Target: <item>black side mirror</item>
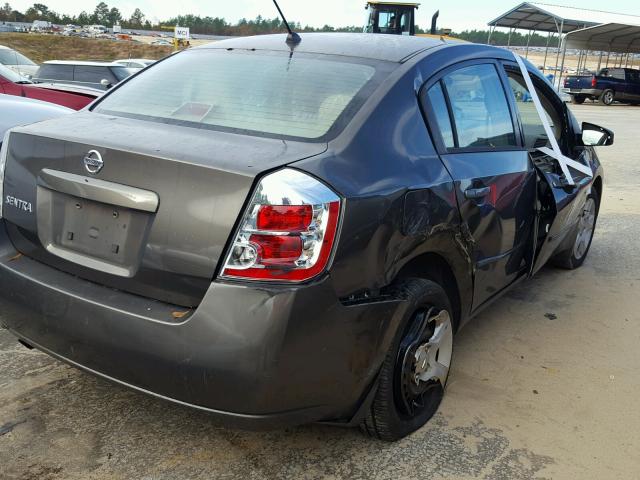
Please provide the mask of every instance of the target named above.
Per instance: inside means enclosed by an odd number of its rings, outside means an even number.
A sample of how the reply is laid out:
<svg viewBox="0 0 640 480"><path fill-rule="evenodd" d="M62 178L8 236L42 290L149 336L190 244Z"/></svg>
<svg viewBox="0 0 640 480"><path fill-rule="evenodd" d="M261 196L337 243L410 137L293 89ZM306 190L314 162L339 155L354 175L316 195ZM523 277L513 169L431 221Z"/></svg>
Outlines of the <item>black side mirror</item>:
<svg viewBox="0 0 640 480"><path fill-rule="evenodd" d="M610 130L600 126L586 122L582 122L582 132L581 136L582 144L586 146L606 146L614 144L614 133Z"/></svg>

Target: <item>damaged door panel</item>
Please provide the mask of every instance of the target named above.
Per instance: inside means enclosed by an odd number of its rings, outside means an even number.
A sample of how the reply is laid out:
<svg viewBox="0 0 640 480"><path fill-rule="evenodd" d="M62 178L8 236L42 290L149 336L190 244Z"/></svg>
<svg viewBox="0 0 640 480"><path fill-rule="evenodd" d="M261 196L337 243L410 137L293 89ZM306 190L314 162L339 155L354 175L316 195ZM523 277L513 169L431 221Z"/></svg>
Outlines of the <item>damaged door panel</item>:
<svg viewBox="0 0 640 480"><path fill-rule="evenodd" d="M442 161L454 180L456 196L464 229L468 231L473 242L474 285L473 304L474 309L528 272L531 259L531 243L535 216L536 174L527 153L520 144L510 108L497 67L493 62L471 62L456 67L445 73L438 81L426 87L423 96L423 105L434 131L439 132L436 143L439 143Z"/></svg>
<svg viewBox="0 0 640 480"><path fill-rule="evenodd" d="M504 62L504 69L512 95L511 99L516 108L523 142L529 152L530 158L537 172L537 219L535 231L535 254L534 261L531 265L531 274L535 273L553 256L578 220L584 200L588 194L591 176L574 169L570 169L573 185L564 175L558 160L548 153L550 144L556 143L562 154L583 164L588 165L588 152L582 148L572 148L570 142L575 136L565 107L548 85L538 79L531 79L542 111L538 111L520 68L514 62ZM551 133L554 138L550 139L547 132Z"/></svg>
<svg viewBox="0 0 640 480"><path fill-rule="evenodd" d="M586 197L589 192L591 178L585 175L577 174L575 186L567 185L562 174L558 172L556 161L543 153L538 152L531 157L538 172L538 214L535 261L532 266L531 275L535 273L542 268L558 249L578 220Z"/></svg>

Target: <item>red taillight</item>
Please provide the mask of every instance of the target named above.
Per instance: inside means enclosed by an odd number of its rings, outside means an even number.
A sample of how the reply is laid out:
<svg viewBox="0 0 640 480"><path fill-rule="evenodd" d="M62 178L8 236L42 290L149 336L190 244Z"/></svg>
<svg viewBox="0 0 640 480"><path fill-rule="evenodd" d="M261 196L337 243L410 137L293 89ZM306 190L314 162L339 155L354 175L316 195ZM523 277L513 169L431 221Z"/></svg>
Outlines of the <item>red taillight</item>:
<svg viewBox="0 0 640 480"><path fill-rule="evenodd" d="M257 246L258 257L260 262L265 265L278 266L286 266L297 260L302 254L302 239L298 236L271 235L255 234L250 236L249 242Z"/></svg>
<svg viewBox="0 0 640 480"><path fill-rule="evenodd" d="M309 226L312 220L312 205L261 205L258 211L256 223L258 229L262 230L282 232L293 232L306 230Z"/></svg>
<svg viewBox="0 0 640 480"><path fill-rule="evenodd" d="M307 174L290 169L284 169L263 178L242 220L222 272L222 276L252 280L266 280L296 282L308 280L325 270L329 262L336 238L341 203L339 197L326 186Z"/></svg>
<svg viewBox="0 0 640 480"><path fill-rule="evenodd" d="M591 80L591 87L594 88L597 86L597 80L596 76L593 76Z"/></svg>

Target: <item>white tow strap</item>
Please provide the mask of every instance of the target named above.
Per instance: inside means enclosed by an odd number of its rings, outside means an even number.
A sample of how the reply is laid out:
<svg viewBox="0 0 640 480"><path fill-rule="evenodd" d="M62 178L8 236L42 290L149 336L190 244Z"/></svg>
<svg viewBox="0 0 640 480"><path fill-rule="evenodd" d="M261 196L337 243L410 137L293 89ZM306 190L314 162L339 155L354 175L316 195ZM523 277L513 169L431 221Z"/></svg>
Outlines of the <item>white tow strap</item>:
<svg viewBox="0 0 640 480"><path fill-rule="evenodd" d="M593 178L593 172L590 167L566 156L562 152L544 110L528 71L522 59L518 54L514 53L514 56L518 64L527 87L552 148L544 147L536 148L538 150L555 159L559 164L568 184L575 185L575 182L570 172L569 167L573 168Z"/></svg>

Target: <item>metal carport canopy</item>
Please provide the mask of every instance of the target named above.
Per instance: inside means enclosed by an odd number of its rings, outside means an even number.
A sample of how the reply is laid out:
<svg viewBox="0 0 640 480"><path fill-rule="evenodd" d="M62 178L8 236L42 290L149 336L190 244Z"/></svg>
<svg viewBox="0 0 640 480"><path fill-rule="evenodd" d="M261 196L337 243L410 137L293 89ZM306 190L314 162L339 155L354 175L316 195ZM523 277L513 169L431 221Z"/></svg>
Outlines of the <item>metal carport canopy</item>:
<svg viewBox="0 0 640 480"><path fill-rule="evenodd" d="M564 47L568 49L572 49L611 52L614 53L640 53L640 21L639 25L635 25L616 23L609 23L574 31L567 34L564 40Z"/></svg>
<svg viewBox="0 0 640 480"><path fill-rule="evenodd" d="M492 27L500 27L561 33L566 33L587 27L608 23L628 24L630 22L640 24L640 16L621 14L601 11L531 2L524 2L488 23Z"/></svg>

